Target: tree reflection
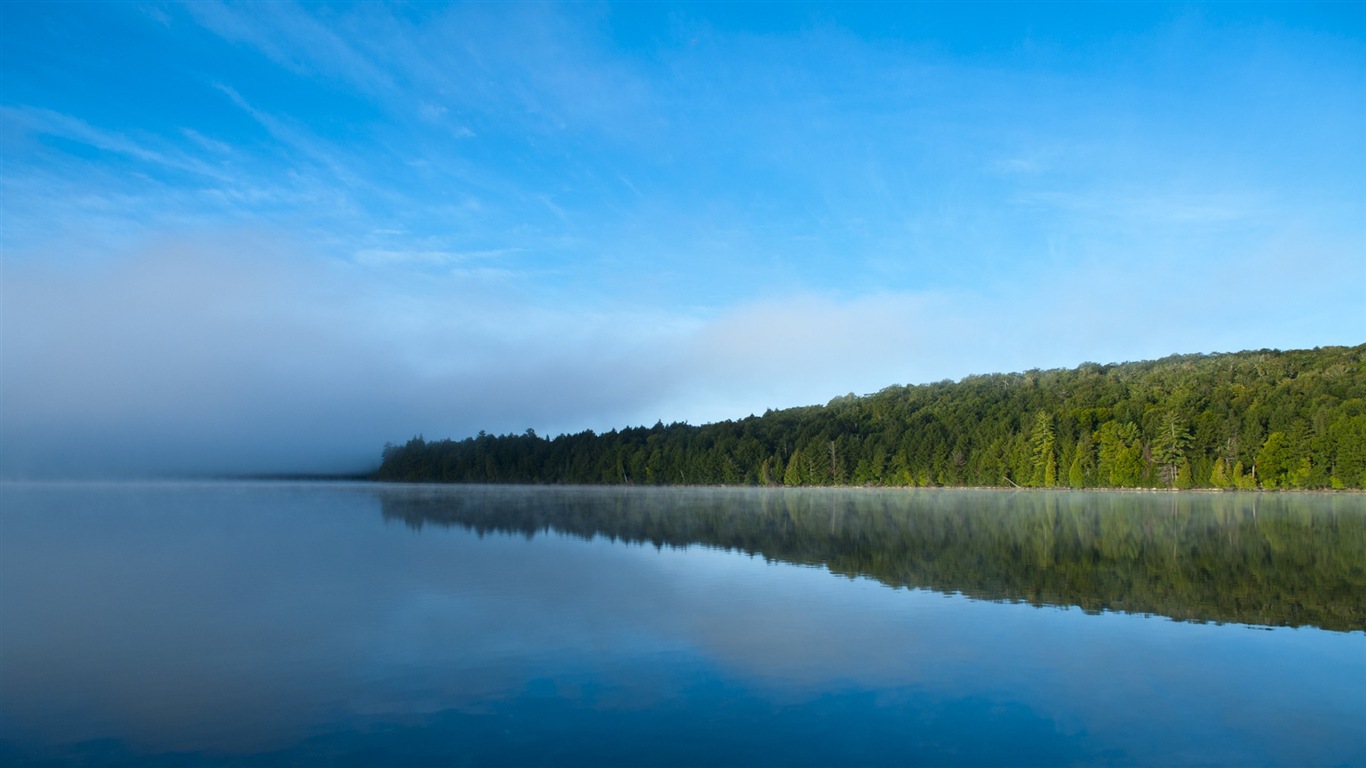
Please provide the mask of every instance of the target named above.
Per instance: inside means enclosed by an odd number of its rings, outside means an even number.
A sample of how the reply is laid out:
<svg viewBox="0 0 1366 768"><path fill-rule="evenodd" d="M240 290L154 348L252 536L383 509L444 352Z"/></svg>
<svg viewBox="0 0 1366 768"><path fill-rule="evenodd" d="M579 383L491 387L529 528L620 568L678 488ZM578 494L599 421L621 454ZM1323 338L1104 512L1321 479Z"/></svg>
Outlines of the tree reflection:
<svg viewBox="0 0 1366 768"><path fill-rule="evenodd" d="M1357 497L1252 496L1236 495L934 491L564 488L466 487L385 488L381 492L383 516L419 529L427 525L457 526L479 533L535 535L546 532L672 547L702 545L762 556L768 560L823 567L836 574L869 577L893 587L922 588L976 598L1162 615L1179 620L1318 627L1338 631L1366 631L1366 511Z"/></svg>

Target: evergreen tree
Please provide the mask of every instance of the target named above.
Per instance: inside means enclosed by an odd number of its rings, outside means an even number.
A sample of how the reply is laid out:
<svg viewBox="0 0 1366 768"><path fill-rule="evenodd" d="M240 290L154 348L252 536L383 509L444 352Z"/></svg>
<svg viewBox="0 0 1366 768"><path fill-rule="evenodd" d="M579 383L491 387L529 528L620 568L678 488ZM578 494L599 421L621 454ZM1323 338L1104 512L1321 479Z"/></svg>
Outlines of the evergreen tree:
<svg viewBox="0 0 1366 768"><path fill-rule="evenodd" d="M1228 476L1225 462L1222 456L1216 460L1209 479L1210 485L1215 488L1221 489L1225 489L1232 486L1232 482Z"/></svg>
<svg viewBox="0 0 1366 768"><path fill-rule="evenodd" d="M1184 490L1194 488L1192 472L1189 462L1183 461L1178 472L1174 482L1175 488Z"/></svg>
<svg viewBox="0 0 1366 768"><path fill-rule="evenodd" d="M1036 414L1031 440L1033 463L1033 476L1031 484L1035 486L1051 487L1056 485L1056 458L1054 454L1055 434L1052 415L1044 410Z"/></svg>
<svg viewBox="0 0 1366 768"><path fill-rule="evenodd" d="M1287 481L1291 488L1301 489L1309 487L1309 481L1313 474L1313 469L1311 460L1307 455L1301 458L1298 466L1287 473Z"/></svg>
<svg viewBox="0 0 1366 768"><path fill-rule="evenodd" d="M1348 415L1344 413L1333 421L1327 431L1330 439L1335 447L1335 451L1330 480L1334 488L1366 488L1366 413ZM1357 408L1366 412L1366 404L1358 403Z"/></svg>
<svg viewBox="0 0 1366 768"><path fill-rule="evenodd" d="M1255 465L1258 469L1259 477L1262 487L1269 489L1273 489L1286 484L1290 453L1285 432L1276 431L1268 435L1261 449L1258 453Z"/></svg>
<svg viewBox="0 0 1366 768"><path fill-rule="evenodd" d="M1110 421L1105 423L1095 436L1100 455L1100 470L1112 487L1136 487L1141 480L1143 469L1142 447L1137 426L1131 422L1120 423L1115 421Z"/></svg>
<svg viewBox="0 0 1366 768"><path fill-rule="evenodd" d="M1078 452L1072 463L1068 473L1068 486L1074 489L1079 489L1085 487L1084 470L1082 460L1082 455Z"/></svg>
<svg viewBox="0 0 1366 768"><path fill-rule="evenodd" d="M765 456L765 457L760 467L759 476L760 485L771 486L778 485L774 477L772 468L773 460L773 456Z"/></svg>
<svg viewBox="0 0 1366 768"><path fill-rule="evenodd" d="M784 475L783 484L787 486L798 486L806 484L807 479L800 450L794 450L789 459Z"/></svg>
<svg viewBox="0 0 1366 768"><path fill-rule="evenodd" d="M1169 411L1164 418L1162 427L1153 445L1153 457L1160 469L1161 481L1170 488L1175 486L1181 466L1184 462L1186 447L1191 439L1174 412Z"/></svg>

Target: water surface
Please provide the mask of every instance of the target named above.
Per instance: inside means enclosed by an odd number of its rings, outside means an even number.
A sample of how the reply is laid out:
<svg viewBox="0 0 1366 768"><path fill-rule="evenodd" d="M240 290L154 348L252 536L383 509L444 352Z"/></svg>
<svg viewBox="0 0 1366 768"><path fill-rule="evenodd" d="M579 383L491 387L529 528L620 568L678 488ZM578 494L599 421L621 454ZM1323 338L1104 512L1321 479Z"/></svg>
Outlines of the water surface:
<svg viewBox="0 0 1366 768"><path fill-rule="evenodd" d="M224 483L0 487L0 762L127 764L1060 764L1366 764L1366 504L1361 496L441 487Z"/></svg>

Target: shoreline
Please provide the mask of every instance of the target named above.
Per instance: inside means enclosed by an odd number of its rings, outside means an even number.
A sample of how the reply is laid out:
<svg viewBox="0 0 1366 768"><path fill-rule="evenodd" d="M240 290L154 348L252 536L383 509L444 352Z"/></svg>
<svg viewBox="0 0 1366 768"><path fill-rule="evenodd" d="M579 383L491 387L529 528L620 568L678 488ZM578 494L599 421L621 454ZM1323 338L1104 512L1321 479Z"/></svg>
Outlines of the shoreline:
<svg viewBox="0 0 1366 768"><path fill-rule="evenodd" d="M797 486L733 484L672 484L524 483L450 482L431 480L392 480L378 479L367 473L254 473L239 475L222 475L147 477L24 478L0 478L0 485L100 485L200 483L365 484L393 486L546 488L619 489L682 489L818 491L937 491L960 492L976 491L1042 493L1095 493L1243 495L1260 494L1289 495L1366 495L1366 489L1355 488L1279 489L1255 489L1094 487L1089 488L1010 486L891 486L869 485L807 485Z"/></svg>
<svg viewBox="0 0 1366 768"><path fill-rule="evenodd" d="M726 484L664 484L656 485L634 484L552 483L487 483L465 482L373 480L377 484L400 486L559 488L629 489L726 489L786 490L903 491L995 491L1061 493L1086 493L1090 492L1160 494L1305 494L1338 495L1366 494L1366 489L1217 489L1205 488L1183 489L1107 487L1081 488L1059 487L959 486L808 485L803 486Z"/></svg>

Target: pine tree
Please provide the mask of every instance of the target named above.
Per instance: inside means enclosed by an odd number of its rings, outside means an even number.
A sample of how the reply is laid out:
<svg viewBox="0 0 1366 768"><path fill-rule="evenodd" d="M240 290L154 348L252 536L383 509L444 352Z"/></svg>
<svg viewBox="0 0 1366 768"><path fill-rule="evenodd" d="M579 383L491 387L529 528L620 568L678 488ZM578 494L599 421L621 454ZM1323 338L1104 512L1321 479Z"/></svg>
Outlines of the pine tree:
<svg viewBox="0 0 1366 768"><path fill-rule="evenodd" d="M772 471L773 457L767 455L760 466L759 475L760 485L773 486L777 484Z"/></svg>
<svg viewBox="0 0 1366 768"><path fill-rule="evenodd" d="M1083 488L1085 484L1084 477L1084 470L1082 462L1082 456L1079 451L1072 463L1068 473L1068 482L1070 487L1076 489Z"/></svg>
<svg viewBox="0 0 1366 768"><path fill-rule="evenodd" d="M1226 464L1223 458L1221 457L1216 460L1208 482L1215 488L1224 489L1229 488L1232 484L1227 474Z"/></svg>
<svg viewBox="0 0 1366 768"><path fill-rule="evenodd" d="M1312 466L1311 459L1306 456L1301 459L1299 465L1287 475L1289 483L1293 488L1303 488L1308 487L1310 478L1312 475Z"/></svg>
<svg viewBox="0 0 1366 768"><path fill-rule="evenodd" d="M796 486L803 485L806 479L804 475L800 450L794 450L789 459L783 478L783 484L787 486Z"/></svg>
<svg viewBox="0 0 1366 768"><path fill-rule="evenodd" d="M1057 485L1056 457L1054 452L1055 438L1052 415L1045 411L1041 411L1037 414L1031 440L1034 473L1032 485L1049 487Z"/></svg>
<svg viewBox="0 0 1366 768"><path fill-rule="evenodd" d="M1184 490L1192 488L1194 485L1191 468L1189 462L1183 461L1175 479L1175 488Z"/></svg>
<svg viewBox="0 0 1366 768"><path fill-rule="evenodd" d="M1153 445L1153 455L1155 462L1159 465L1161 480L1170 488L1175 486L1190 438L1174 411L1165 416L1161 430Z"/></svg>
<svg viewBox="0 0 1366 768"><path fill-rule="evenodd" d="M1280 431L1276 431L1268 435L1256 458L1256 464L1262 485L1269 490L1285 485L1289 479L1287 475L1290 469L1292 451L1286 434Z"/></svg>
<svg viewBox="0 0 1366 768"><path fill-rule="evenodd" d="M1101 476L1106 479L1112 487L1133 487L1138 485L1142 478L1143 470L1142 447L1137 426L1131 422L1120 423L1116 421L1108 421L1097 431L1095 438L1099 446Z"/></svg>

